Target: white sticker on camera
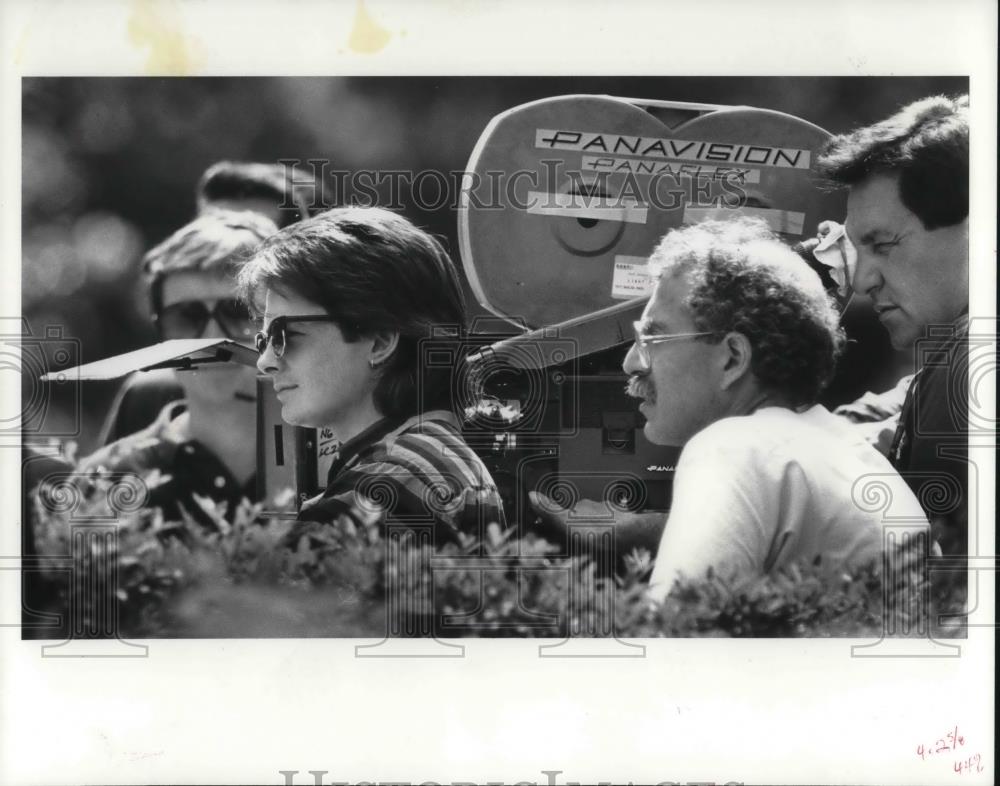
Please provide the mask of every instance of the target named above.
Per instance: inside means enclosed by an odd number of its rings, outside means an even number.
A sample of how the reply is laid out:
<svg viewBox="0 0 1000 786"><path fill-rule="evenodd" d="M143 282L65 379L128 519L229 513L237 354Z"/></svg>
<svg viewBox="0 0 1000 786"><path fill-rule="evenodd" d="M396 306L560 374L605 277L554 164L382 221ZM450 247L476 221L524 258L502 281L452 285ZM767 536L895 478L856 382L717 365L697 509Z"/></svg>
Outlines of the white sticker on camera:
<svg viewBox="0 0 1000 786"><path fill-rule="evenodd" d="M526 212L530 214L587 219L616 221L645 224L647 220L648 208L635 200L625 197L563 193L551 193L535 191L529 191Z"/></svg>
<svg viewBox="0 0 1000 786"><path fill-rule="evenodd" d="M652 295L655 282L648 272L648 258L639 256L616 255L613 269L612 298L623 300Z"/></svg>

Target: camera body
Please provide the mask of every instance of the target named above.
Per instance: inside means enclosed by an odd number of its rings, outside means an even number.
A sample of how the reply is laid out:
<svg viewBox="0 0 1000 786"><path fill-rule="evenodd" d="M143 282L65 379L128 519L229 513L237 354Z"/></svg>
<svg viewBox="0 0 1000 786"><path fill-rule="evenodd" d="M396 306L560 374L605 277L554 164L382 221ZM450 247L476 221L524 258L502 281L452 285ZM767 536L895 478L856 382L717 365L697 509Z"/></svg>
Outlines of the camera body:
<svg viewBox="0 0 1000 786"><path fill-rule="evenodd" d="M545 414L541 426L497 431L488 463L502 489L514 488L514 499L505 499L510 520L533 520L526 493L556 487L566 507L579 498L602 500L625 509L668 510L678 449L651 444L645 437L635 401L626 396L622 362L632 341L632 322L639 318L654 284L646 273L646 260L668 230L708 219L753 216L763 220L790 246L816 234L820 221L844 217L845 195L820 189L811 165L830 134L817 126L787 114L759 108L631 99L594 95L567 95L531 102L499 114L483 131L467 166L459 212L459 241L464 271L481 306L522 329L522 334L494 344L481 355L522 369L524 374L493 375L500 389L485 388L493 396ZM548 346L553 340L568 349L558 354ZM531 384L540 378L559 380L559 384Z"/></svg>

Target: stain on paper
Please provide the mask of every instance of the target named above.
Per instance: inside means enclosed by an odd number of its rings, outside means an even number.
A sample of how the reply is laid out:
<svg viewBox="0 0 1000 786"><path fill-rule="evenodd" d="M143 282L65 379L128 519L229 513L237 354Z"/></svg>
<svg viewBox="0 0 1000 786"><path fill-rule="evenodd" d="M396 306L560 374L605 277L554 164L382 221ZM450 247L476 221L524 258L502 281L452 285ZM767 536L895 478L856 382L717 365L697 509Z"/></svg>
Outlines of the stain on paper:
<svg viewBox="0 0 1000 786"><path fill-rule="evenodd" d="M22 65L24 53L30 36L30 21L22 31L14 48L13 63L18 66Z"/></svg>
<svg viewBox="0 0 1000 786"><path fill-rule="evenodd" d="M377 24L366 10L363 0L358 0L353 26L348 41L348 47L353 51L364 54L375 54L386 46L391 37L391 32Z"/></svg>
<svg viewBox="0 0 1000 786"><path fill-rule="evenodd" d="M146 67L147 73L158 74L184 75L195 71L200 59L196 54L197 45L182 29L176 4L154 0L134 0L128 23L129 40L137 47L147 47L149 51Z"/></svg>

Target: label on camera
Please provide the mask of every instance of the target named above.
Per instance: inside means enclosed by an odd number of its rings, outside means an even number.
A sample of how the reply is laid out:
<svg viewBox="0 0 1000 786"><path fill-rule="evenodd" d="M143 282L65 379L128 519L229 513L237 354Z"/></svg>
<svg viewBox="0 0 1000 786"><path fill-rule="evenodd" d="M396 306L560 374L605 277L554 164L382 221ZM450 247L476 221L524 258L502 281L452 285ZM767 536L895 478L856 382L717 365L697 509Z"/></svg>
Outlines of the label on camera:
<svg viewBox="0 0 1000 786"><path fill-rule="evenodd" d="M594 195L529 191L526 212L530 214L585 219L617 221L646 224L648 208L631 198Z"/></svg>
<svg viewBox="0 0 1000 786"><path fill-rule="evenodd" d="M615 255L611 298L623 300L651 295L655 284L654 280L648 272L648 262L647 257L623 255Z"/></svg>
<svg viewBox="0 0 1000 786"><path fill-rule="evenodd" d="M809 170L811 155L809 150L762 145L621 135L612 133L588 132L566 129L536 129L535 148L582 151L582 153L624 155L685 161L705 161L720 164L760 166Z"/></svg>
<svg viewBox="0 0 1000 786"><path fill-rule="evenodd" d="M760 183L761 170L736 167L714 166L646 158L622 158L610 156L583 155L581 165L584 171L606 172L618 174L627 174L666 177L679 181L683 178L703 180L726 180L731 183L740 184L746 183L755 184Z"/></svg>

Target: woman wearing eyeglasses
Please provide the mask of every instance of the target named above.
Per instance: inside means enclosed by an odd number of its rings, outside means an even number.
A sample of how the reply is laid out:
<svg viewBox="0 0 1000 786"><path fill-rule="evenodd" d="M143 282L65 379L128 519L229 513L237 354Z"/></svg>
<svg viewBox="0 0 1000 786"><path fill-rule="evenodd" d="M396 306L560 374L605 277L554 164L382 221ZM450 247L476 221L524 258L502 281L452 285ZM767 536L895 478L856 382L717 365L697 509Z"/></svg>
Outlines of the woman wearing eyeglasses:
<svg viewBox="0 0 1000 786"><path fill-rule="evenodd" d="M257 335L258 370L271 376L284 419L289 424L328 428L342 442L321 495L304 503L298 517L304 521L328 521L340 515L381 509L388 517L434 524L436 542L448 540L460 531L479 536L489 522L504 523L499 493L485 466L464 441L453 408L452 379L457 356L444 364L422 356L421 340L443 334L460 338L465 324L464 300L455 268L440 243L402 217L378 208L334 209L287 228L267 240L240 272L241 293L263 313L263 331Z"/></svg>
<svg viewBox="0 0 1000 786"><path fill-rule="evenodd" d="M167 518L180 518L179 505L208 527L211 522L193 499L194 493L226 504L230 515L242 498L255 499L255 376L253 369L227 362L175 373L184 399L167 403L154 423L131 435L119 439L81 462L82 472L134 472L144 476L158 469L162 481L150 487L150 506L163 508ZM149 276L155 322L162 340L181 338L227 338L251 345L254 328L245 304L236 297L236 271L260 242L278 230L274 222L251 212L212 210L183 227L145 255L144 268Z"/></svg>

